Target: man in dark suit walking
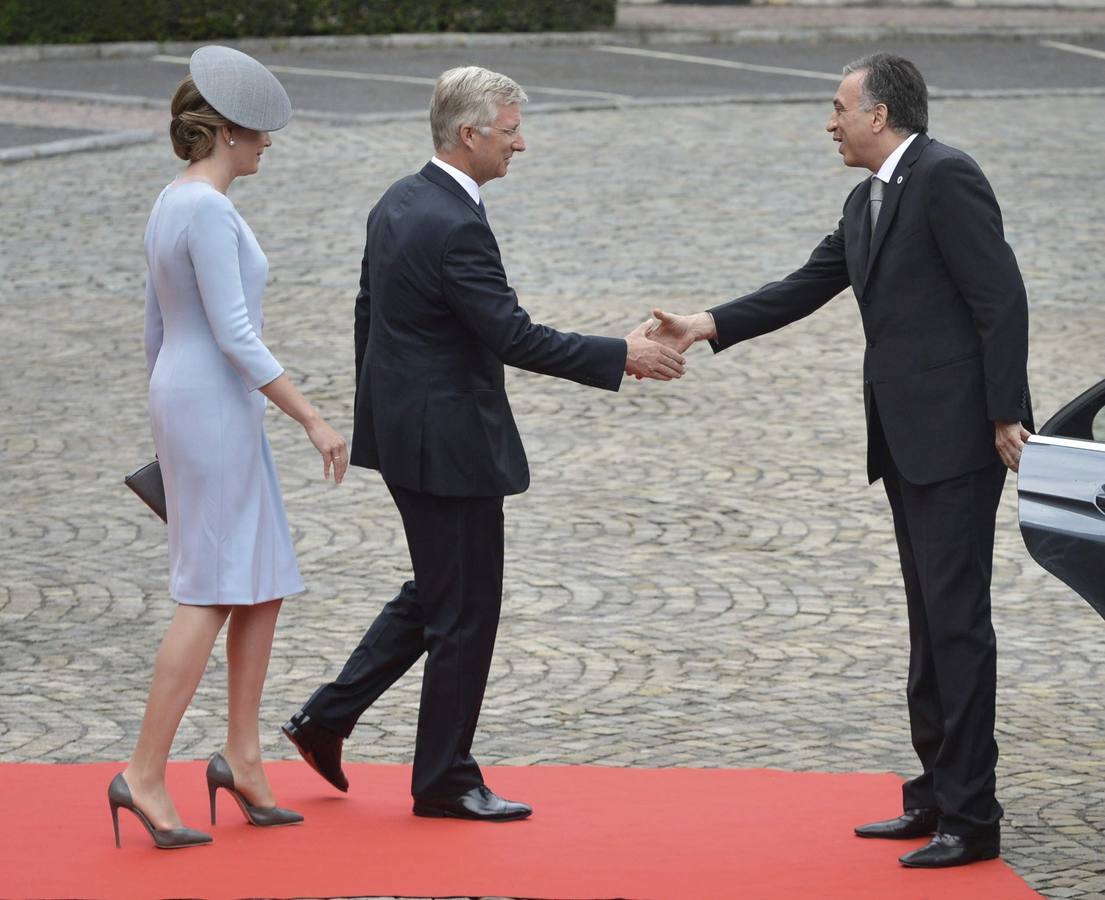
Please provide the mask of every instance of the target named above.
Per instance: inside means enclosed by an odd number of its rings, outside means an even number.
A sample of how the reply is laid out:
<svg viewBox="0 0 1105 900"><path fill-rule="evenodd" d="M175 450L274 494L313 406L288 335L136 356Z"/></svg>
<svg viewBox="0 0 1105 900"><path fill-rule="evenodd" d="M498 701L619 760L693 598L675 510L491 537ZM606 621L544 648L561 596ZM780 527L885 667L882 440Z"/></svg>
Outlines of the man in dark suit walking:
<svg viewBox="0 0 1105 900"><path fill-rule="evenodd" d="M622 339L564 333L532 322L509 286L478 186L505 175L513 155L526 149L519 122L526 93L508 77L476 67L446 71L435 86L430 113L436 156L419 172L391 186L369 215L355 321L357 394L351 464L379 470L401 514L415 576L379 614L335 681L321 686L282 729L309 763L340 791L349 787L341 766L341 746L362 713L426 652L412 781L415 815L490 820L520 819L532 813L529 806L497 797L487 786L470 751L487 680L499 618L503 571L503 497L528 489L528 464L504 388L504 364L616 392L624 374L667 380L683 375L683 356L645 337L646 322Z"/></svg>
<svg viewBox="0 0 1105 900"><path fill-rule="evenodd" d="M871 483L882 477L893 515L907 601L911 646L907 692L913 742L923 773L904 784L903 816L857 827L859 836L903 839L935 834L928 845L900 857L907 867L946 867L999 856L1001 808L995 797L996 743L994 739L996 643L990 617L990 585L996 512L1007 467L1015 471L1031 420L1027 375L1027 300L1016 260L1004 237L1000 210L987 179L970 156L927 137L927 89L917 67L902 58L879 53L847 65L827 127L847 164L875 172L850 191L837 229L820 243L804 266L781 281L695 316L673 316L658 310L653 337L682 352L696 340L708 339L716 352L809 315L851 285L859 304L866 340L864 391L868 432L867 468Z"/></svg>

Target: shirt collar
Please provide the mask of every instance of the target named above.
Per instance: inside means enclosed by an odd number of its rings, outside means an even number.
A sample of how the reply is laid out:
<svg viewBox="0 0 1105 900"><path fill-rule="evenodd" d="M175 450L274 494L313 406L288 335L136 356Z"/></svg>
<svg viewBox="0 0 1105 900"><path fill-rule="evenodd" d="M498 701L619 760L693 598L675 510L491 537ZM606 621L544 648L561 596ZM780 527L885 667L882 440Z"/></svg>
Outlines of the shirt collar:
<svg viewBox="0 0 1105 900"><path fill-rule="evenodd" d="M894 172L903 155L913 141L917 137L917 133L913 133L907 138L892 152L879 169L875 176L885 183L889 183Z"/></svg>
<svg viewBox="0 0 1105 900"><path fill-rule="evenodd" d="M431 162L449 174L469 195L478 206L481 201L478 184L466 173L434 156L431 160Z"/></svg>

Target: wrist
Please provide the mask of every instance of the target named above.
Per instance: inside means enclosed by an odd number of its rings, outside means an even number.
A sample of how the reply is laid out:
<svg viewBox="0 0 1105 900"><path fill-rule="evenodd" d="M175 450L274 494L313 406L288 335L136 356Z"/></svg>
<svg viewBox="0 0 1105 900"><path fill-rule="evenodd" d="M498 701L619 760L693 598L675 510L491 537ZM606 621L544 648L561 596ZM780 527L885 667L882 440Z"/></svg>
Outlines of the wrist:
<svg viewBox="0 0 1105 900"><path fill-rule="evenodd" d="M711 313L707 311L695 315L695 320L694 329L696 340L710 340L715 339L717 335L715 322Z"/></svg>

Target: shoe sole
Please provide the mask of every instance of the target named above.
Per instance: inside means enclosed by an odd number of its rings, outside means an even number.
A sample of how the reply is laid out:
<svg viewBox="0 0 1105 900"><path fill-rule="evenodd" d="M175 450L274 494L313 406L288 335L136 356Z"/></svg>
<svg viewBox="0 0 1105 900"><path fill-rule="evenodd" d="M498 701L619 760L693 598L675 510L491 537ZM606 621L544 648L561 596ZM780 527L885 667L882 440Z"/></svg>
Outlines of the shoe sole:
<svg viewBox="0 0 1105 900"><path fill-rule="evenodd" d="M413 811L414 816L432 818L453 818L461 820L474 821L497 822L515 821L527 818L532 815L532 811L523 813L498 816L481 816L460 814L433 808L414 806Z"/></svg>
<svg viewBox="0 0 1105 900"><path fill-rule="evenodd" d="M971 864L977 862L993 860L1000 857L1000 851L996 851L991 853L986 853L961 862L948 863L932 865L932 864L909 862L899 859L899 861L903 867L924 869L952 868Z"/></svg>
<svg viewBox="0 0 1105 900"><path fill-rule="evenodd" d="M211 841L200 841L192 843L166 845L154 843L154 848L161 850L175 850L188 849L203 846L208 846L213 844L213 840Z"/></svg>

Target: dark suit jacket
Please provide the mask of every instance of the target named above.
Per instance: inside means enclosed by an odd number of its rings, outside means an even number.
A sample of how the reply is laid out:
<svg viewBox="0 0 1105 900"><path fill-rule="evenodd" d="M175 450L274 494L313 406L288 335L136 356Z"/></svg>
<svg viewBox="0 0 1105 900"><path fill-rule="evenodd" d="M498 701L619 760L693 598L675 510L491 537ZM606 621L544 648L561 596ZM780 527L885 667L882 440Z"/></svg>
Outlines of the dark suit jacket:
<svg viewBox="0 0 1105 900"><path fill-rule="evenodd" d="M910 483L929 484L972 471L997 460L992 421L1019 421L1032 428L1027 375L1028 326L1026 293L1014 254L1004 238L1000 210L987 179L970 156L919 134L905 152L886 188L874 238L870 241L869 208L870 178L858 184L847 197L837 230L822 241L804 266L784 279L712 310L717 330L714 352L801 319L851 285L858 300L865 334L864 385L868 425L868 475L872 482L882 475L878 436L871 431L876 407L885 441L900 472Z"/></svg>
<svg viewBox="0 0 1105 900"><path fill-rule="evenodd" d="M465 497L501 496L525 491L529 483L528 464L504 388L504 364L617 391L623 375L627 352L625 340L565 333L532 322L507 282L497 243L480 208L450 175L430 162L419 172L392 185L370 213L355 319L357 386L351 464L378 469L388 484L428 494Z"/></svg>

